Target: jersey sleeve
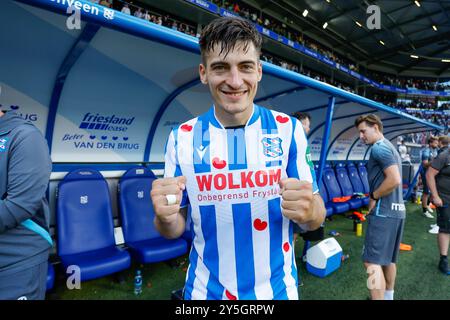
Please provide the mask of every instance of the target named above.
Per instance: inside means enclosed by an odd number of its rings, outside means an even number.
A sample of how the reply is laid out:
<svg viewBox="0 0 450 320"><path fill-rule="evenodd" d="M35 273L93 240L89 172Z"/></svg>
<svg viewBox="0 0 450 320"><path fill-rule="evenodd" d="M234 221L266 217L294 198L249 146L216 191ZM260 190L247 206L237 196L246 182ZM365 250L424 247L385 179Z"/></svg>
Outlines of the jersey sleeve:
<svg viewBox="0 0 450 320"><path fill-rule="evenodd" d="M382 169L383 170L392 165L397 165L398 163L392 151L388 146L383 143L378 143L380 144L375 145L373 149L371 154L375 161L379 164Z"/></svg>
<svg viewBox="0 0 450 320"><path fill-rule="evenodd" d="M177 130L172 130L167 141L165 149L165 161L164 178L183 176L182 172L181 167L178 160L177 149ZM183 195L180 207L186 207L189 203L189 202L186 188L183 192Z"/></svg>
<svg viewBox="0 0 450 320"><path fill-rule="evenodd" d="M300 180L307 181L313 184L313 193L318 193L319 191L318 185L317 183L308 143L305 133L301 124L296 118L292 118L293 127L287 167L287 173L288 177L296 178Z"/></svg>
<svg viewBox="0 0 450 320"><path fill-rule="evenodd" d="M421 160L424 161L428 161L430 157L430 151L428 148L422 151Z"/></svg>
<svg viewBox="0 0 450 320"><path fill-rule="evenodd" d="M20 132L17 137L11 145L9 153L7 177L7 186L6 193L0 196L0 235L7 230L13 229L26 220L34 218L41 207L47 189L52 167L47 142L39 131L36 129L27 131Z"/></svg>

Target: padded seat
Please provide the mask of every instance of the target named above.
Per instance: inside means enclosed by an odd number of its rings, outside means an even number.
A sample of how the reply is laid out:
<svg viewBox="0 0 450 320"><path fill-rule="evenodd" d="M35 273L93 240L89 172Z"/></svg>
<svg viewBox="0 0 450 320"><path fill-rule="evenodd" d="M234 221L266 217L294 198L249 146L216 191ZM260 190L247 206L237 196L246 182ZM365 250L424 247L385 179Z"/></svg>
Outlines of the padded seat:
<svg viewBox="0 0 450 320"><path fill-rule="evenodd" d="M324 202L326 210L326 217L327 217L331 216L334 212L334 210L330 203L327 191L323 183L323 179L322 178L320 182L319 180L319 192ZM317 172L316 175L317 176L318 176Z"/></svg>
<svg viewBox="0 0 450 320"><path fill-rule="evenodd" d="M348 175L354 191L356 193L360 193L365 194L364 189L363 182L362 182L357 169L355 165L352 163L347 163L346 168L347 166ZM364 206L367 206L369 203L369 197L366 196L366 197L359 198L362 200Z"/></svg>
<svg viewBox="0 0 450 320"><path fill-rule="evenodd" d="M334 214L344 213L350 210L350 204L347 202L332 202L331 199L338 198L342 197L342 192L339 185L335 175L334 171L328 163L324 168L323 175L323 183L325 186L328 193L329 199L330 200L327 204L333 209Z"/></svg>
<svg viewBox="0 0 450 320"><path fill-rule="evenodd" d="M363 189L365 194L367 194L371 191L370 190L368 179L368 175L366 167L364 163L363 162L359 162L357 165L359 175L361 180L363 184Z"/></svg>
<svg viewBox="0 0 450 320"><path fill-rule="evenodd" d="M336 178L340 186L342 191L342 195L345 197L350 197L354 196L354 191L350 180L348 174L347 170L344 164L342 163L338 163L335 168ZM352 198L346 202L350 205L350 209L357 209L363 206L363 202L361 199L355 198Z"/></svg>
<svg viewBox="0 0 450 320"><path fill-rule="evenodd" d="M129 253L115 246L115 242L112 210L109 189L106 181L98 171L91 169L78 169L71 172L60 182L58 187L57 210L58 254L65 269L72 265L80 267L82 281L98 278L129 268L131 261Z"/></svg>
<svg viewBox="0 0 450 320"><path fill-rule="evenodd" d="M177 239L164 239L154 226L154 215L153 206L150 195L152 183L157 178L150 169L143 167L137 167L129 170L121 177L119 184L119 197L120 215L122 223L122 228L125 241L133 258L142 263L151 263L169 260L181 256L187 252L188 245L186 241L181 237Z"/></svg>
<svg viewBox="0 0 450 320"><path fill-rule="evenodd" d="M99 278L105 276L105 269L108 275L129 268L130 264L130 257L128 252L125 249L113 246L78 254L69 255L64 257L64 266L77 265L81 271L81 281Z"/></svg>
<svg viewBox="0 0 450 320"><path fill-rule="evenodd" d="M132 258L142 263L150 263L164 261L181 256L187 252L187 244L185 240L180 238L180 239L171 240L160 237L156 238L135 242L131 242L127 243L131 254Z"/></svg>

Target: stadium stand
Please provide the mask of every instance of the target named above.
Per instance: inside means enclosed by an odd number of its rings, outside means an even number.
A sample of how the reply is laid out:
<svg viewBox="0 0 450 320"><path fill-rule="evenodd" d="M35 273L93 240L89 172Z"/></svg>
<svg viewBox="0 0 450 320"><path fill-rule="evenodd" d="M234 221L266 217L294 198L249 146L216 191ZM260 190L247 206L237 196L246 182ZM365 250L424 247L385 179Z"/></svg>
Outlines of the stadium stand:
<svg viewBox="0 0 450 320"><path fill-rule="evenodd" d="M285 37L291 41L296 42L336 63L345 66L351 71L355 72L359 71L358 63L340 55L331 48L326 46L289 26L294 24L287 22L287 18L281 21L250 5L241 1L211 1L217 6L260 25L272 31L277 35ZM158 8L152 7L146 2L129 2L121 0L111 0L111 7L121 11L125 4L131 9L131 14L138 18L143 19L192 36L199 36L199 32L193 31L201 29L202 25L176 16L172 13L165 12ZM265 61L278 65L286 69L303 74L320 81L330 84L347 91L370 97L371 93L370 90L366 91L366 85L359 84L355 85L355 80L346 82L329 68L326 74L308 67L304 63L300 63L278 56L273 52L263 51L261 58ZM381 88L377 86L368 86L377 92L376 96L382 97L387 92L385 86L408 89L426 90L436 92L441 92L450 88L450 84L444 80L442 82L429 80L425 78L397 77L382 72L366 69L367 76L380 84ZM393 101L387 104L393 107L423 118L440 125L448 126L450 122L450 113L444 111L436 113L435 110L448 110L448 104L438 108L438 98L439 94L435 94L426 109L421 108L421 103L411 102L407 108L395 94ZM371 97L375 100L385 103L386 101L382 98Z"/></svg>

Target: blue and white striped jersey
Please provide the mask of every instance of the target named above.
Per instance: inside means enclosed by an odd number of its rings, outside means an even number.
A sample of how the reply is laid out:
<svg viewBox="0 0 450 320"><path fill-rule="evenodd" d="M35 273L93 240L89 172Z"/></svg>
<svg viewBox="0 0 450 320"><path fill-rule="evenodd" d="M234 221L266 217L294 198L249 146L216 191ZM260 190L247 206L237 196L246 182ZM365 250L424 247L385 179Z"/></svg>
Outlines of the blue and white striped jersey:
<svg viewBox="0 0 450 320"><path fill-rule="evenodd" d="M185 287L185 299L298 299L297 282L297 271L293 249L293 222L282 215L279 181L291 177L313 183L314 194L318 192L306 137L299 121L284 114L254 105L253 113L244 128L226 129L216 119L213 106L208 112L177 127L170 134L166 148L165 161L165 177L183 176L187 178L186 191L181 205L191 204L191 229L194 235Z"/></svg>

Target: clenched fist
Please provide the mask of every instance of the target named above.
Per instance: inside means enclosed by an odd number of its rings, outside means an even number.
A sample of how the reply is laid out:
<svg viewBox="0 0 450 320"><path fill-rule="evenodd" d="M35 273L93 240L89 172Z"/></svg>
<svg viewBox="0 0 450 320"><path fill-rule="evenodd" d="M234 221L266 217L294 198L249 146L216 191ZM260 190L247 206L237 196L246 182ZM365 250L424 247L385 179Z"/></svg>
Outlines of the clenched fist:
<svg viewBox="0 0 450 320"><path fill-rule="evenodd" d="M282 199L281 204L282 210L282 214L289 219L297 223L304 224L309 222L314 219L313 204L313 191L311 183L293 178L288 178L280 181L279 185L281 189L280 192Z"/></svg>
<svg viewBox="0 0 450 320"><path fill-rule="evenodd" d="M177 215L180 210L180 205L181 203L183 190L185 190L186 179L183 175L178 177L170 178L162 178L154 180L152 185L151 196L152 201L156 218L163 224L169 224L173 223L177 221ZM175 204L169 205L166 195L176 195L176 200Z"/></svg>

